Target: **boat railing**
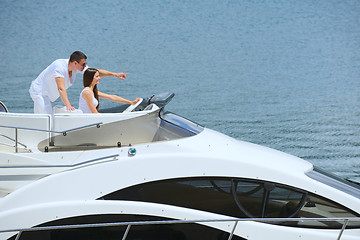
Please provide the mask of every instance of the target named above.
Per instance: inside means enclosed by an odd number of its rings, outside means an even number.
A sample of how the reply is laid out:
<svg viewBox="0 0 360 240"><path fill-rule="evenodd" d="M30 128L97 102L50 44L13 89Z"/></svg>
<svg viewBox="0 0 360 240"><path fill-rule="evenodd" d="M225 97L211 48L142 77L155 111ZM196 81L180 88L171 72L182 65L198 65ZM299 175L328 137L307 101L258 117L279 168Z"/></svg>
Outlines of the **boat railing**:
<svg viewBox="0 0 360 240"><path fill-rule="evenodd" d="M2 230L0 230L0 234L2 233L17 232L15 240L18 240L23 232L41 231L58 230L81 229L88 228L109 227L113 227L126 226L126 229L122 237L122 240L126 240L128 234L132 226L156 225L165 224L169 225L176 224L202 223L223 222L233 222L233 225L230 233L229 234L228 240L232 239L236 229L239 222L256 222L263 223L290 222L297 222L316 221L320 221L324 222L331 221L343 222L342 227L339 231L336 239L340 240L349 222L360 222L360 217L349 217L347 218L285 218L240 218L218 219L208 219L186 220L175 220L153 221L122 222L101 223L89 224L66 225L41 227L25 228Z"/></svg>
<svg viewBox="0 0 360 240"><path fill-rule="evenodd" d="M79 167L83 165L97 163L103 160L112 158L114 160L110 160L108 161L113 161L118 160L119 154L112 154L114 155L110 155L92 159L76 163L72 164L66 164L60 165L62 164L56 165L16 165L4 166L0 166L0 170L2 168L6 168L10 169L11 168L70 168Z"/></svg>
<svg viewBox="0 0 360 240"><path fill-rule="evenodd" d="M16 140L10 137L3 134L0 134L0 136L5 138L15 143L16 143ZM25 148L26 148L28 147L24 144L18 141L18 144L24 147ZM4 144L2 145L6 145L8 144Z"/></svg>
<svg viewBox="0 0 360 240"><path fill-rule="evenodd" d="M63 134L63 136L67 136L67 133L78 130L94 126L97 126L97 128L100 128L100 125L104 123L101 122L97 122L99 123L95 123L82 126L62 131L51 130L23 127L14 126L0 125L0 128L7 128L14 129L15 133L15 139L12 138L3 134L1 134L1 136L6 138L14 142L15 142L15 152L17 153L19 149L18 150L18 146L19 144L27 148L26 145L23 144L18 141L18 130L24 130L35 131L52 133Z"/></svg>

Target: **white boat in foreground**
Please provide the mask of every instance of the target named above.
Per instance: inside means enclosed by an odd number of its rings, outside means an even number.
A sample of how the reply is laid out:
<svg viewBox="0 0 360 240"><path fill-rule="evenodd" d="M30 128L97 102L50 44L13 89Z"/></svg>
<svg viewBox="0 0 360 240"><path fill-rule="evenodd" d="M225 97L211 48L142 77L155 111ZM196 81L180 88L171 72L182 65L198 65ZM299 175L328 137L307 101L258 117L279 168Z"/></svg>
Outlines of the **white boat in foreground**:
<svg viewBox="0 0 360 240"><path fill-rule="evenodd" d="M0 113L0 239L93 239L122 239L127 226L104 227L60 230L32 231L17 235L18 231L9 230L39 227L105 223L174 220L224 219L218 222L206 221L181 224L162 224L133 226L125 239L168 239L196 239L219 240L230 238L235 240L252 239L307 239L321 240L338 239L339 233L344 224L343 218L349 220L340 239L360 239L360 190L359 186L331 175L296 157L268 148L235 139L199 125L172 113L165 112L163 107L171 100L174 94L163 94L145 100L132 111L122 112L121 107L96 114L56 113L52 115L11 113L7 112ZM226 221L233 218L268 219L264 221L239 221L236 226ZM269 217L275 222L268 222Z"/></svg>

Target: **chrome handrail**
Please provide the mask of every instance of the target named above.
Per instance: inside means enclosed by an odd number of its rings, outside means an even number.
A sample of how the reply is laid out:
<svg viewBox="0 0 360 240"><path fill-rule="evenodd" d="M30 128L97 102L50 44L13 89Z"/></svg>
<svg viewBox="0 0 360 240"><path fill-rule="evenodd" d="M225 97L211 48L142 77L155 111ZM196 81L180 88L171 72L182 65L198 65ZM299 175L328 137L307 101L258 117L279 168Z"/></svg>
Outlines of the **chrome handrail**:
<svg viewBox="0 0 360 240"><path fill-rule="evenodd" d="M62 131L49 130L43 129L30 128L24 127L18 127L14 126L0 125L0 127L7 128L15 129L15 151L17 154L18 150L18 129L23 130L38 131L52 133L60 133L66 136L68 132L69 132L85 128L97 125L97 128L100 128L100 125L104 123L102 122L97 122L99 123L95 123L74 128Z"/></svg>
<svg viewBox="0 0 360 240"><path fill-rule="evenodd" d="M10 229L4 230L0 230L0 234L3 233L14 232L18 232L16 239L19 239L20 235L24 232L37 231L58 230L75 229L92 228L101 227L106 227L127 226L127 227L122 239L125 240L129 231L131 226L155 225L164 224L178 224L199 223L222 222L234 222L234 226L229 234L228 240L231 240L237 226L238 222L250 222L248 221L264 223L269 222L294 222L303 221L301 222L310 221L333 221L344 222L342 227L336 240L340 240L348 222L360 222L360 217L349 217L347 218L239 218L217 219L208 219L186 220L175 220L153 221L124 222L101 223L89 224L64 225L58 226L39 227L27 228Z"/></svg>
<svg viewBox="0 0 360 240"><path fill-rule="evenodd" d="M103 122L97 122L99 123L95 123L74 128L62 131L49 130L43 129L30 128L24 127L9 126L5 125L0 125L0 127L9 128L18 129L27 130L40 131L52 133L62 133L66 135L66 133L71 131L78 130L84 128L93 126L97 125L98 129L102 123L103 125Z"/></svg>
<svg viewBox="0 0 360 240"><path fill-rule="evenodd" d="M60 168L65 167L70 168L75 167L86 164L95 162L101 160L109 158L115 158L121 156L118 154L114 154L112 155L106 156L93 159L73 164L61 165L22 165L4 166L0 166L0 168Z"/></svg>
<svg viewBox="0 0 360 240"><path fill-rule="evenodd" d="M16 142L16 140L10 137L3 134L0 134L0 136L5 138L11 141ZM21 145L25 148L26 148L28 147L24 144L20 142L17 143Z"/></svg>

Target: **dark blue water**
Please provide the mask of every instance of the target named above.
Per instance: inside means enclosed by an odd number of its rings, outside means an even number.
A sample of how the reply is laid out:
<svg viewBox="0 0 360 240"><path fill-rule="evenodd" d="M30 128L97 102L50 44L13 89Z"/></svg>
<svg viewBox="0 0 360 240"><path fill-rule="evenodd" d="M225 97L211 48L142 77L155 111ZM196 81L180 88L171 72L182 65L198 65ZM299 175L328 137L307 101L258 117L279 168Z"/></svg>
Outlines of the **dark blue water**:
<svg viewBox="0 0 360 240"><path fill-rule="evenodd" d="M329 171L345 177L360 180L360 1L317 1L159 1L118 1L114 0L102 1L9 0L0 2L1 13L0 18L0 83L0 98L12 112L32 112L32 101L28 93L29 84L47 65L57 58L67 58L75 49L87 53L89 66L108 70L130 72L125 82L114 78L103 78L99 87L101 91L122 96L129 99L169 91L175 92L176 96L167 109L236 138L271 147L303 158ZM83 85L79 76L74 85L68 92L72 104L76 106ZM111 107L113 103L102 100L101 107Z"/></svg>

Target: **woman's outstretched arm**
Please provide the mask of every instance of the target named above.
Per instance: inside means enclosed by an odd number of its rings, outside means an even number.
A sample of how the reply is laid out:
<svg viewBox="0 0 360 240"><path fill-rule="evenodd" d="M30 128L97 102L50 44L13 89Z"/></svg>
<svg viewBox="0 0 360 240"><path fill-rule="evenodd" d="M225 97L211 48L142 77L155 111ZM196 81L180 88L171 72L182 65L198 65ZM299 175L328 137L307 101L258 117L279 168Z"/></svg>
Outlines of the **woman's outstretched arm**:
<svg viewBox="0 0 360 240"><path fill-rule="evenodd" d="M137 103L140 99L141 98L136 98L136 99L132 101L128 100L116 95L111 95L98 91L98 94L99 98L107 99L113 101L121 103L132 104L132 105Z"/></svg>

